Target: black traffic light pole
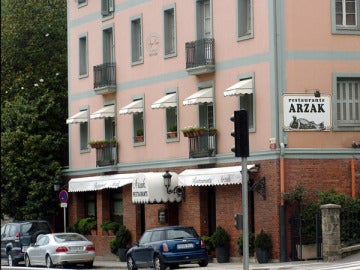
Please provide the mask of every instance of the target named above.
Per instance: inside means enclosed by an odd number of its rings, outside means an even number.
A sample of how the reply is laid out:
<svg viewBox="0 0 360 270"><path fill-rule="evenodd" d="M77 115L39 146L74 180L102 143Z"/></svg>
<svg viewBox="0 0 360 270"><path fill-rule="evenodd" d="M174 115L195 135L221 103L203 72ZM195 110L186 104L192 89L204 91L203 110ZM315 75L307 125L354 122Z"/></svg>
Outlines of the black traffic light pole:
<svg viewBox="0 0 360 270"><path fill-rule="evenodd" d="M235 157L242 157L242 200L243 222L243 270L249 270L249 239L248 216L248 187L247 158L249 155L249 143L248 120L248 115L246 110L241 110L239 111L234 111L234 115L230 118L234 123L234 130L231 134L235 139L235 147L231 149L235 153Z"/></svg>

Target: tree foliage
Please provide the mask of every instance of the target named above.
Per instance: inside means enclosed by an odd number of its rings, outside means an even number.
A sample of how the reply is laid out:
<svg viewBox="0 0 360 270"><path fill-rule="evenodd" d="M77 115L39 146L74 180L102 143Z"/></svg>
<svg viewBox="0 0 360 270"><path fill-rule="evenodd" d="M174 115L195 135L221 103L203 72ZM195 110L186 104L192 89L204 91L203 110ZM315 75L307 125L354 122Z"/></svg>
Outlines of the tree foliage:
<svg viewBox="0 0 360 270"><path fill-rule="evenodd" d="M53 181L61 179L61 168L67 164L67 134L66 118L67 114L67 65L66 0L6 0L1 2L1 141L1 203L2 215L7 215L16 219L35 219L39 218L50 219L58 208L58 199L53 190Z"/></svg>

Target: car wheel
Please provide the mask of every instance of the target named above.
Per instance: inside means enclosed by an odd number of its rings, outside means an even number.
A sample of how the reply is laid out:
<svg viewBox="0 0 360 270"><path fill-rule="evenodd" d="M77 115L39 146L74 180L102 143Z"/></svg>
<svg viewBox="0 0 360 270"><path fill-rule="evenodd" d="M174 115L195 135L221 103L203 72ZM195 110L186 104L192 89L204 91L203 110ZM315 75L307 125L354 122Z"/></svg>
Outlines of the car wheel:
<svg viewBox="0 0 360 270"><path fill-rule="evenodd" d="M53 266L54 266L52 261L49 255L46 255L46 267L49 268L53 268Z"/></svg>
<svg viewBox="0 0 360 270"><path fill-rule="evenodd" d="M93 268L93 261L90 262L86 263L85 264L85 268L91 268L89 269Z"/></svg>
<svg viewBox="0 0 360 270"><path fill-rule="evenodd" d="M19 263L15 260L14 259L11 253L12 252L9 252L7 258L8 256L8 264L10 267L15 266L19 265L17 264Z"/></svg>
<svg viewBox="0 0 360 270"><path fill-rule="evenodd" d="M201 261L200 260L199 265L201 267L206 267L208 264L208 259L206 259Z"/></svg>
<svg viewBox="0 0 360 270"><path fill-rule="evenodd" d="M25 258L25 266L27 267L31 267L30 259L28 255L26 253Z"/></svg>
<svg viewBox="0 0 360 270"><path fill-rule="evenodd" d="M135 263L131 256L128 256L126 260L127 262L127 269L130 270L137 270L137 267L135 267Z"/></svg>
<svg viewBox="0 0 360 270"><path fill-rule="evenodd" d="M165 270L166 266L162 261L159 255L156 255L154 259L154 269L157 270Z"/></svg>

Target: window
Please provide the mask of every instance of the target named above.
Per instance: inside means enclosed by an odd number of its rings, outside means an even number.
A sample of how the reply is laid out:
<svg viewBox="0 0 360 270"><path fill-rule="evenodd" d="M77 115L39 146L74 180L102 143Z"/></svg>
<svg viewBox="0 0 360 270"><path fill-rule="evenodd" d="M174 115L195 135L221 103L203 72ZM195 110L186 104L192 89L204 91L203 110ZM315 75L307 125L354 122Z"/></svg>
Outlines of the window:
<svg viewBox="0 0 360 270"><path fill-rule="evenodd" d="M359 34L360 28L360 0L332 0L332 32L336 34Z"/></svg>
<svg viewBox="0 0 360 270"><path fill-rule="evenodd" d="M237 9L237 31L238 39L241 40L246 39L253 38L253 26L252 5L252 0L238 0L237 3L238 4Z"/></svg>
<svg viewBox="0 0 360 270"><path fill-rule="evenodd" d="M199 0L196 2L196 6L197 26L197 38L199 39L208 38L212 38L212 18L211 5L211 1L209 0Z"/></svg>
<svg viewBox="0 0 360 270"><path fill-rule="evenodd" d="M135 137L134 142L137 143L144 143L144 131L143 112L138 112L140 113L134 113L133 116L133 125Z"/></svg>
<svg viewBox="0 0 360 270"><path fill-rule="evenodd" d="M114 10L114 0L101 0L101 12L102 16L109 16L113 14Z"/></svg>
<svg viewBox="0 0 360 270"><path fill-rule="evenodd" d="M103 29L103 63L105 64L109 63L113 63L115 62L114 51L114 44L113 31L113 27L111 26Z"/></svg>
<svg viewBox="0 0 360 270"><path fill-rule="evenodd" d="M88 217L96 217L96 192L87 192L85 195L85 216Z"/></svg>
<svg viewBox="0 0 360 270"><path fill-rule="evenodd" d="M79 76L82 77L88 76L88 54L87 35L86 35L79 37Z"/></svg>
<svg viewBox="0 0 360 270"><path fill-rule="evenodd" d="M173 5L172 7L164 10L164 23L163 21L164 27L164 52L166 57L168 57L176 55L176 34L175 13L175 8Z"/></svg>
<svg viewBox="0 0 360 270"><path fill-rule="evenodd" d="M117 222L121 224L123 224L123 195L121 189L116 189L111 192L111 220Z"/></svg>
<svg viewBox="0 0 360 270"><path fill-rule="evenodd" d="M254 83L255 80L253 74L251 77L246 75L240 77L239 81L248 81L250 78L252 81L252 89L251 94L240 94L239 97L240 105L240 109L245 109L248 113L248 119L249 131L251 132L255 132L255 105L254 92L255 88Z"/></svg>
<svg viewBox="0 0 360 270"><path fill-rule="evenodd" d="M177 107L168 107L170 108L166 108L166 119L167 131L168 131L167 135L167 139L177 139L178 137L178 133L177 122Z"/></svg>
<svg viewBox="0 0 360 270"><path fill-rule="evenodd" d="M335 85L333 93L333 122L334 129L341 130L350 130L348 131L360 130L360 77L343 76L339 77L335 76Z"/></svg>
<svg viewBox="0 0 360 270"><path fill-rule="evenodd" d="M88 122L84 122L79 124L80 130L80 150L88 150L88 145L89 139L88 141L89 136L88 127Z"/></svg>
<svg viewBox="0 0 360 270"><path fill-rule="evenodd" d="M80 0L76 1L78 2L78 7L81 7L87 5L87 0Z"/></svg>
<svg viewBox="0 0 360 270"><path fill-rule="evenodd" d="M132 18L131 23L131 60L132 64L138 64L143 63L143 51L142 30L142 20L141 16L139 16L135 18Z"/></svg>

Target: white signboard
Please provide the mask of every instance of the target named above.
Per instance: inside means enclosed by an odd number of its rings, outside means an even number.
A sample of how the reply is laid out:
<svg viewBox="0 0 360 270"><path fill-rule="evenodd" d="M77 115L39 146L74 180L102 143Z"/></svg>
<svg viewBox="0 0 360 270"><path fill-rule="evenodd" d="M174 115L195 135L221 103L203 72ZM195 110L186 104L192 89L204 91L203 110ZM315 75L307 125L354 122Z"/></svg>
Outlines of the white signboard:
<svg viewBox="0 0 360 270"><path fill-rule="evenodd" d="M285 131L330 131L331 127L331 95L322 95L319 97L315 97L314 95L288 94L283 94L283 126Z"/></svg>

